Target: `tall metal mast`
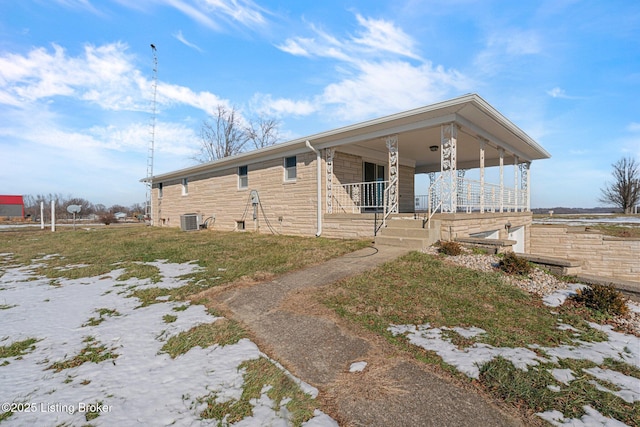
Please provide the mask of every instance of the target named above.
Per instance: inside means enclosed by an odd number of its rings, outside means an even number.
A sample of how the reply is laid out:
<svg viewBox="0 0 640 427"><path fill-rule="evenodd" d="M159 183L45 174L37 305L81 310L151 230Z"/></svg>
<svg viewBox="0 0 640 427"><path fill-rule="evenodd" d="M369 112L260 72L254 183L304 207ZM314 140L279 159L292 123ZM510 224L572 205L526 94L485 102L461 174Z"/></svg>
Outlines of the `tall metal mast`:
<svg viewBox="0 0 640 427"><path fill-rule="evenodd" d="M153 167L154 157L155 135L156 120L157 76L158 63L155 44L151 44L150 46L152 50L153 58L152 98L151 105L150 134L147 162L146 200L145 215L153 226L154 225L154 221L152 217L152 189Z"/></svg>

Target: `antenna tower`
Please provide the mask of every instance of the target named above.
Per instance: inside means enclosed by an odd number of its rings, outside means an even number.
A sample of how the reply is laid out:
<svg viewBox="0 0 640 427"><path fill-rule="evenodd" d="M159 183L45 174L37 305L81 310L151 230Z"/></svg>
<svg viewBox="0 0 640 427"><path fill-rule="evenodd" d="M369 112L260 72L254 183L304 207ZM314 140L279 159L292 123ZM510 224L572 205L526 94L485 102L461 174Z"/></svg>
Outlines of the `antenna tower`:
<svg viewBox="0 0 640 427"><path fill-rule="evenodd" d="M157 109L156 105L157 93L157 74L158 64L156 46L152 43L150 46L152 50L153 58L152 98L151 103L150 136L147 161L146 197L145 216L150 222L152 226L154 223L152 216L152 188L155 138L156 117Z"/></svg>

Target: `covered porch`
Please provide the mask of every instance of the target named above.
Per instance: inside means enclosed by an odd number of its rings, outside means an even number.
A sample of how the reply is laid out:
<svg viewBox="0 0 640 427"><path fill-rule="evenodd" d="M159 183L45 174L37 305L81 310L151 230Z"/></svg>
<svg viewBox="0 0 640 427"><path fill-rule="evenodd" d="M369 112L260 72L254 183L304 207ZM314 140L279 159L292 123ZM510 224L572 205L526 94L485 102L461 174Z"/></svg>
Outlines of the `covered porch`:
<svg viewBox="0 0 640 427"><path fill-rule="evenodd" d="M383 223L393 214L404 213L419 214L429 225L434 214L469 214L530 212L531 164L533 160L549 158L550 154L530 137L477 95L473 94L418 109L379 119L341 130L339 138L314 145L324 148L324 158L326 182L326 199L324 209L325 214L359 214L376 212L381 215Z"/></svg>

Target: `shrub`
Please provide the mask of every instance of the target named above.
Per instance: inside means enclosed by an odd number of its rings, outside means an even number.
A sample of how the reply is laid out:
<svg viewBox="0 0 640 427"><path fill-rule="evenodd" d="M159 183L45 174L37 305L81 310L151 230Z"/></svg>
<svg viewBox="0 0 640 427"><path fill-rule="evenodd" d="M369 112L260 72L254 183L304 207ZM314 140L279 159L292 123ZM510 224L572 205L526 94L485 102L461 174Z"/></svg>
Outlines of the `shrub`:
<svg viewBox="0 0 640 427"><path fill-rule="evenodd" d="M117 220L114 214L112 213L105 213L100 216L100 222L101 222L106 225L108 225L112 223L117 222Z"/></svg>
<svg viewBox="0 0 640 427"><path fill-rule="evenodd" d="M626 304L626 300L622 293L610 285L595 284L578 290L576 295L571 298L577 302L583 304L588 308L599 312L606 315L618 315L623 316L628 313L628 308Z"/></svg>
<svg viewBox="0 0 640 427"><path fill-rule="evenodd" d="M525 275L529 274L531 270L531 266L525 258L519 257L513 252L507 252L504 256L500 262L499 265L500 270L510 275Z"/></svg>
<svg viewBox="0 0 640 427"><path fill-rule="evenodd" d="M462 248L460 244L456 242L452 241L446 241L444 242L440 241L439 244L438 252L441 253L452 256L456 256L462 254Z"/></svg>

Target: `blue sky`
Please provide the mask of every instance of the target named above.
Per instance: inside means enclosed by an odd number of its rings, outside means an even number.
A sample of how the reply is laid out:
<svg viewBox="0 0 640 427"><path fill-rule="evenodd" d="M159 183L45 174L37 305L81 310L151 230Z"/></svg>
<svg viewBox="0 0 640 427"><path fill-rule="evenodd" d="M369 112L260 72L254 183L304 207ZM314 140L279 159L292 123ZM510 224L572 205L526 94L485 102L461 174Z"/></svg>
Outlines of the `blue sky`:
<svg viewBox="0 0 640 427"><path fill-rule="evenodd" d="M106 205L144 203L145 187L138 181L145 176L149 140L152 69L151 42L157 47L158 77L155 173L161 173L193 165L191 158L198 149L201 123L217 105L235 106L246 120L261 114L280 120L283 141L470 93L475 91L546 148L554 157L531 165L532 207L597 207L600 188L611 178L611 164L624 156L640 159L640 2L629 0L556 0L542 1L440 0L349 1L151 0L0 0L0 194L67 193Z"/></svg>

